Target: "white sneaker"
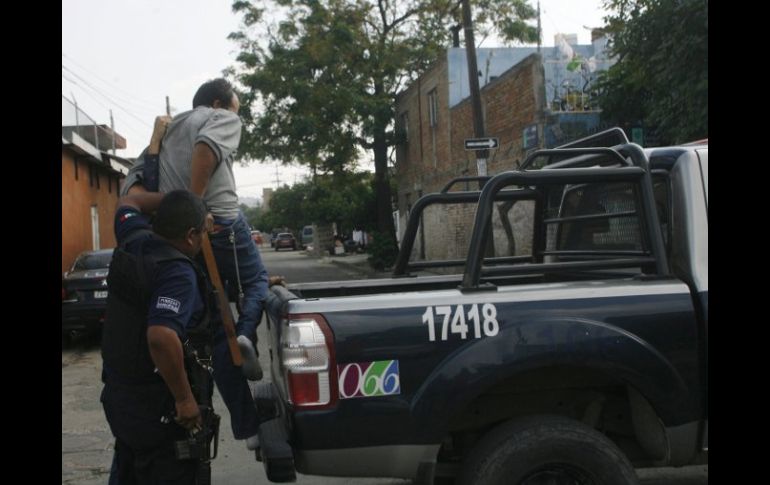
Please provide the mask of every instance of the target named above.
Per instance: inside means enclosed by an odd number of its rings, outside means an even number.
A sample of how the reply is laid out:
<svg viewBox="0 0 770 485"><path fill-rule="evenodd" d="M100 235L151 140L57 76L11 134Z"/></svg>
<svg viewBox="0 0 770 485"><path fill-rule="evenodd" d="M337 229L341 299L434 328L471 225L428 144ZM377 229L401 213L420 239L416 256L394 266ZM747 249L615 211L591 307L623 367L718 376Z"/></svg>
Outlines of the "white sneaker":
<svg viewBox="0 0 770 485"><path fill-rule="evenodd" d="M248 450L255 450L258 446L259 448L259 438L257 434L254 435L246 439L246 445Z"/></svg>
<svg viewBox="0 0 770 485"><path fill-rule="evenodd" d="M237 342L243 358L242 371L244 375L248 380L255 381L261 380L263 376L263 372L260 364L253 344L249 338L243 335L237 336Z"/></svg>

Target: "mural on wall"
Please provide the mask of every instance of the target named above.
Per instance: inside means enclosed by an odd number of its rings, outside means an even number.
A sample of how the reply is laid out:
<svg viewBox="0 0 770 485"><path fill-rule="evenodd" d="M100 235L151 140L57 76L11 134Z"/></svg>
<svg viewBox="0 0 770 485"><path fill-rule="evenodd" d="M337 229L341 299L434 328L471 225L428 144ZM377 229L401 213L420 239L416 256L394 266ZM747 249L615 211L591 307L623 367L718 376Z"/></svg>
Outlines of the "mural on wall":
<svg viewBox="0 0 770 485"><path fill-rule="evenodd" d="M567 37L557 33L554 47L549 51L544 51L544 70L546 85L546 95L547 105L552 112L593 111L599 109L597 102L595 85L600 71L608 69L612 63L605 55L606 39L602 38L598 39L591 45L576 45L568 42Z"/></svg>

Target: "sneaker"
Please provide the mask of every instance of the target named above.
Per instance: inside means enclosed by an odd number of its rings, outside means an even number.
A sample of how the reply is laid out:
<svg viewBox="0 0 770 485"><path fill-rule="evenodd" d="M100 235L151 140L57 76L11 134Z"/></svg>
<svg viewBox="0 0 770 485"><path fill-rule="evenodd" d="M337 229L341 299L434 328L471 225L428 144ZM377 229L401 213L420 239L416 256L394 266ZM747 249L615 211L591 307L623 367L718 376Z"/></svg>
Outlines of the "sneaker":
<svg viewBox="0 0 770 485"><path fill-rule="evenodd" d="M259 446L259 438L257 434L254 435L246 439L246 445L248 450L256 450Z"/></svg>
<svg viewBox="0 0 770 485"><path fill-rule="evenodd" d="M260 364L257 355L254 345L250 339L243 335L237 336L237 342L243 358L242 371L244 375L248 380L255 381L261 380L263 376L263 372Z"/></svg>

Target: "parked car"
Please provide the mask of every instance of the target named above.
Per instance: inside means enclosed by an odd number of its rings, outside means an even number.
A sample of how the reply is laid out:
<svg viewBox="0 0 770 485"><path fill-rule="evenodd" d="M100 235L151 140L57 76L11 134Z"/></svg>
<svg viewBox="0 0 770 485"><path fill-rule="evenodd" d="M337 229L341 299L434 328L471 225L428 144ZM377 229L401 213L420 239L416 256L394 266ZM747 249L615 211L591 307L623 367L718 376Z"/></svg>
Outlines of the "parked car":
<svg viewBox="0 0 770 485"><path fill-rule="evenodd" d="M289 231L290 230L286 227L281 227L277 228L273 227L271 231L270 238L270 243L271 247L275 247L275 245L277 238L280 233L285 233Z"/></svg>
<svg viewBox="0 0 770 485"><path fill-rule="evenodd" d="M100 330L104 317L108 292L107 281L108 268L113 254L113 248L93 251L85 251L78 256L69 271L64 274L62 282L62 334L67 335L96 332Z"/></svg>
<svg viewBox="0 0 770 485"><path fill-rule="evenodd" d="M254 230L250 232L253 240L258 246L263 244L263 237L260 230Z"/></svg>
<svg viewBox="0 0 770 485"><path fill-rule="evenodd" d="M280 233L276 235L274 247L276 251L282 248L291 248L292 250L296 250L297 244L295 237L290 233Z"/></svg>
<svg viewBox="0 0 770 485"><path fill-rule="evenodd" d="M308 245L313 245L314 234L313 225L308 225L303 227L300 238L301 248L306 249Z"/></svg>

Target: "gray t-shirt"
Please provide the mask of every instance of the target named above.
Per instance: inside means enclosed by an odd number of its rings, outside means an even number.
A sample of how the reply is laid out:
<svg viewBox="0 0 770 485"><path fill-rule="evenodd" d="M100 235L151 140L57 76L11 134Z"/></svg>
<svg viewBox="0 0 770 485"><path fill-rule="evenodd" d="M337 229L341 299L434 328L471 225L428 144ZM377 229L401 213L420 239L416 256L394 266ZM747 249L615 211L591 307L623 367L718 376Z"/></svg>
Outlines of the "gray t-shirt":
<svg viewBox="0 0 770 485"><path fill-rule="evenodd" d="M178 189L189 189L191 182L191 165L193 149L196 143L206 143L213 151L217 160L217 166L212 175L203 197L211 212L215 217L223 219L235 219L239 212L238 200L232 166L235 153L240 141L242 123L237 114L229 110L200 106L193 110L182 113L174 117L167 130L162 142L160 154L159 189L162 193ZM126 194L128 188L140 181L143 168L143 152L129 172L121 193Z"/></svg>

